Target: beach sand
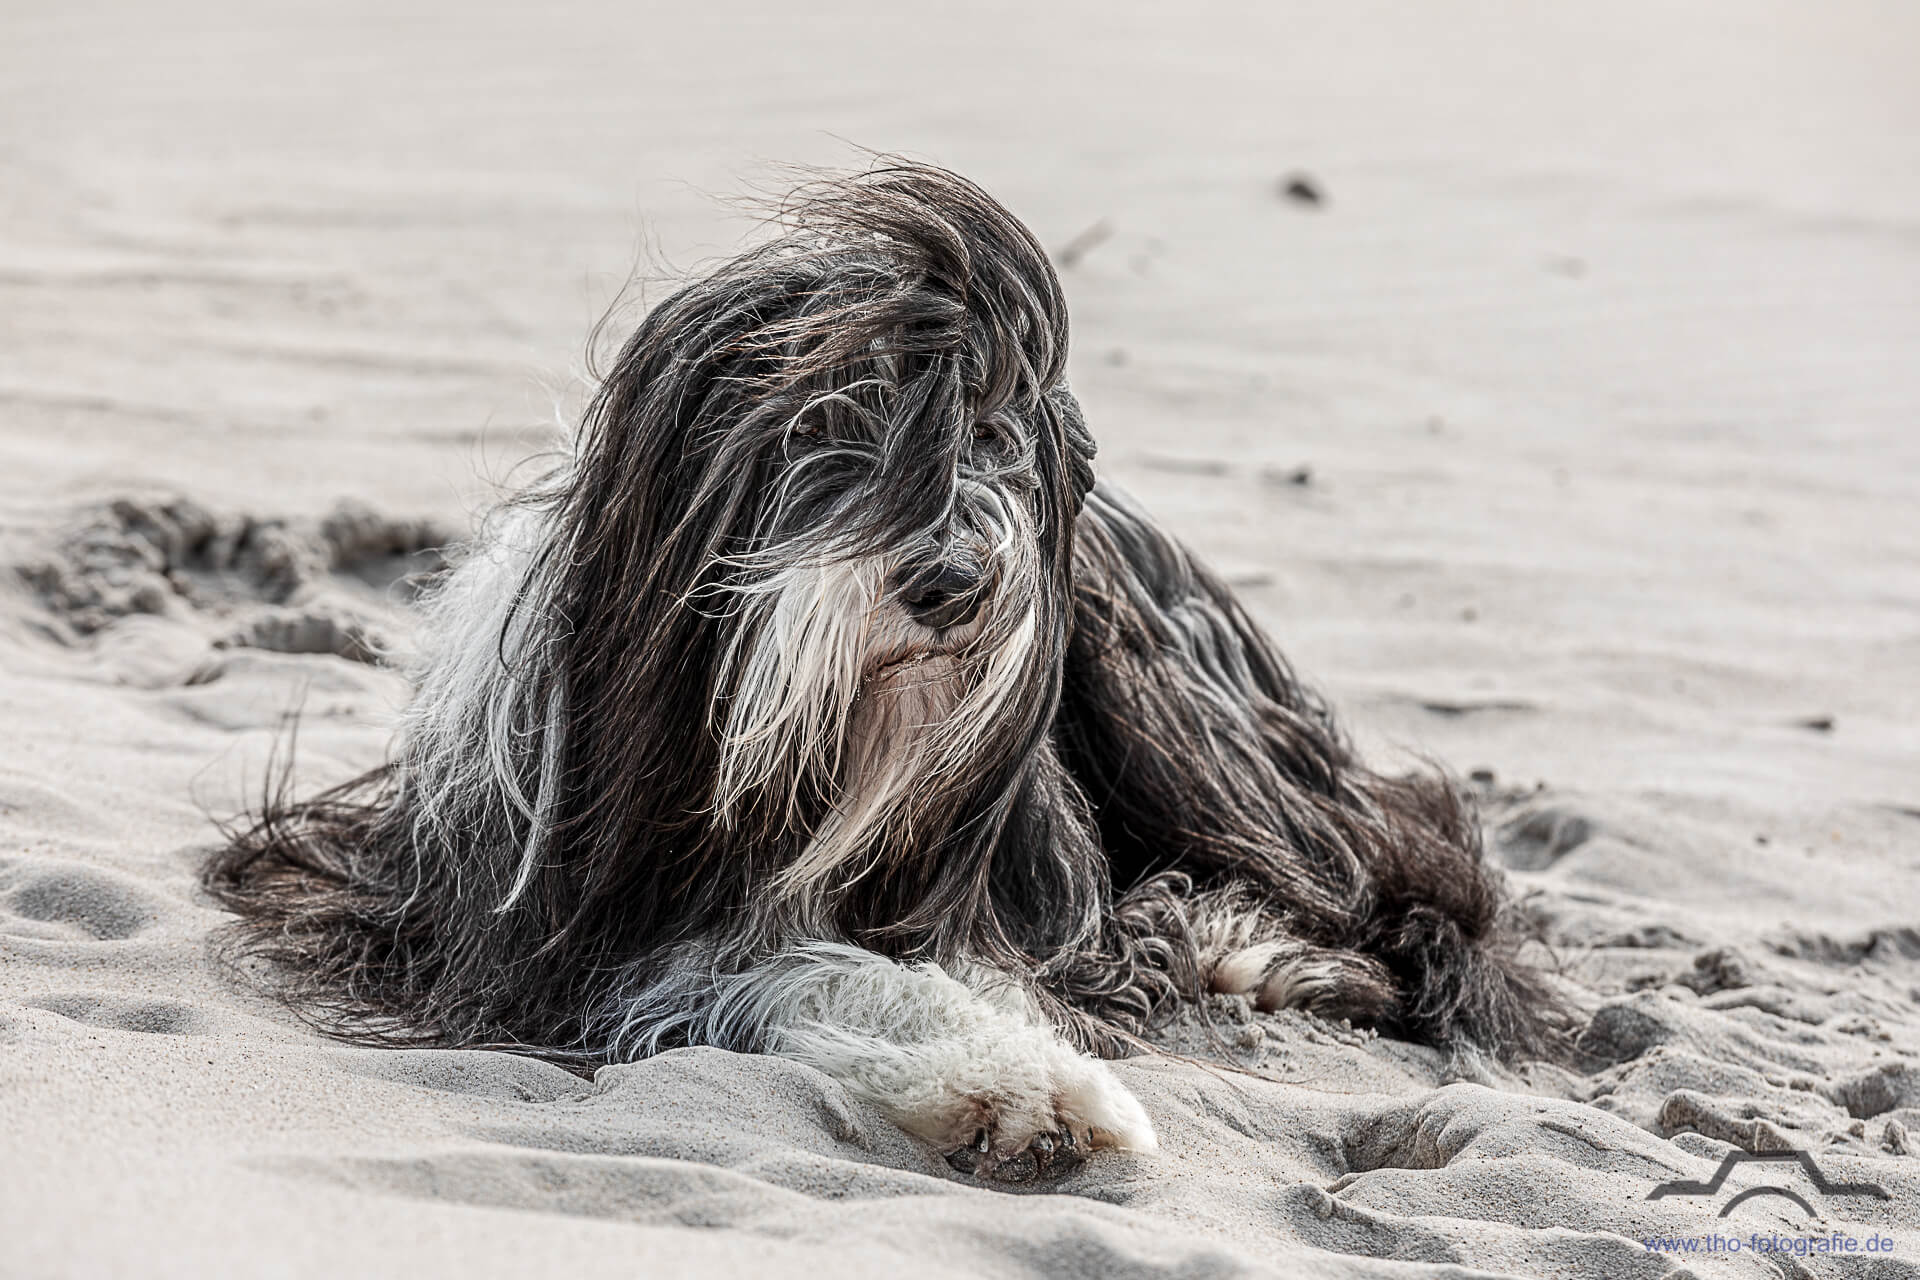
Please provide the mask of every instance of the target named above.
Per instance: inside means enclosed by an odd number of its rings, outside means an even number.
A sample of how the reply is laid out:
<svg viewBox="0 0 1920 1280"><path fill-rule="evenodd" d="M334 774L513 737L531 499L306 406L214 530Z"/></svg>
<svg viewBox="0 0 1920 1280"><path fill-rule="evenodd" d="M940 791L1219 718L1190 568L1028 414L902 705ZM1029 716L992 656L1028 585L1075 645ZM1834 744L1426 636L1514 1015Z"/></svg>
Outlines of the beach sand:
<svg viewBox="0 0 1920 1280"><path fill-rule="evenodd" d="M738 6L547 5L536 16L469 6L105 4L13 7L0 25L0 549L0 845L0 1274L30 1276L698 1274L1168 1276L1920 1276L1920 76L1920 9L1888 4L1207 5ZM213 964L207 941L223 918L194 887L217 818L257 797L288 711L300 708L299 783L335 781L379 761L405 687L364 656L409 625L397 579L472 517L580 404L589 330L615 302L614 339L675 274L739 246L753 222L715 198L783 185L774 162L858 164L856 145L944 162L987 184L1058 251L1075 318L1072 378L1103 447L1101 465L1218 565L1377 761L1475 772L1494 849L1593 1021L1573 1067L1488 1068L1302 1017L1222 1006L1225 1046L1180 1023L1162 1034L1176 1050L1238 1056L1244 1074L1158 1057L1118 1065L1160 1130L1155 1156L1101 1156L1064 1182L1024 1193L976 1188L821 1076L781 1061L693 1049L579 1078L508 1054L363 1050L323 1040ZM1862 1242L1851 1256L1648 1252L1646 1238L1839 1233ZM1739 1164L1714 1196L1647 1197L1662 1181L1710 1180L1729 1152L1810 1151L1826 1189L1795 1164ZM1716 1216L1740 1190L1776 1182L1812 1205L1763 1196Z"/></svg>

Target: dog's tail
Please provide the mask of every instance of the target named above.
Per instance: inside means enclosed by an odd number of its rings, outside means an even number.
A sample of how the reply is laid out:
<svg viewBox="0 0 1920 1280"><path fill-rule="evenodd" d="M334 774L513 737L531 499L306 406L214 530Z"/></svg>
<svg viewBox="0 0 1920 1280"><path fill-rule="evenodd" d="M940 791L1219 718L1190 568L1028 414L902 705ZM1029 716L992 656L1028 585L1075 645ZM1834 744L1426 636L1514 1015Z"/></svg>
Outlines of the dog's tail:
<svg viewBox="0 0 1920 1280"><path fill-rule="evenodd" d="M409 909L407 887L394 881L390 859L381 858L393 784L385 766L302 801L290 795L292 737L269 765L265 792L256 810L222 829L227 842L210 856L201 871L202 888L237 918L215 935L216 957L283 1002L302 1020L329 1034L356 1042L401 1046L439 1044L437 1029L416 1017L422 994L433 986L432 947L422 945L423 913Z"/></svg>
<svg viewBox="0 0 1920 1280"><path fill-rule="evenodd" d="M1074 636L1066 667L1058 743L1087 797L1112 860L1124 922L1130 902L1160 901L1148 916L1180 916L1196 975L1215 988L1257 979L1265 991L1293 990L1299 1003L1441 1046L1471 1045L1504 1057L1559 1057L1571 1017L1544 975L1520 956L1526 933L1497 873L1484 859L1478 823L1458 788L1438 772L1395 778L1370 771L1359 761L1322 702L1302 686L1230 592L1131 502L1103 485L1092 492L1076 527ZM1195 891L1188 905L1169 905L1168 872L1185 876Z"/></svg>

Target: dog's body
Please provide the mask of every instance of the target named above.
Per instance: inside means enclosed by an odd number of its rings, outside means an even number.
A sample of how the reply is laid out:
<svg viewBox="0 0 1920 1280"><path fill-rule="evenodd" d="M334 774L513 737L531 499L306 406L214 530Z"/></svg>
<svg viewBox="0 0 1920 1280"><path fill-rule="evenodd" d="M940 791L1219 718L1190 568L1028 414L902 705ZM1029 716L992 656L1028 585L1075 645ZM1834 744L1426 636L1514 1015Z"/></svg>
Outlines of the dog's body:
<svg viewBox="0 0 1920 1280"><path fill-rule="evenodd" d="M513 1046L592 1063L698 1042L810 1062L982 1176L1025 1178L1071 1165L1089 1145L1152 1146L1148 1119L1102 1063L1169 1001L1220 989L1363 1021L1432 1042L1529 1051L1543 1045L1552 997L1511 955L1474 824L1445 780L1369 773L1228 592L1134 505L1092 476L1093 443L1063 382L1067 318L1056 277L1028 231L976 187L939 170L902 165L824 187L791 209L788 233L683 289L649 313L604 383L564 466L505 509L431 596L414 700L389 765L333 793L269 810L209 867L208 885L241 914L243 943L282 960L288 996L330 1031L382 1042Z"/></svg>

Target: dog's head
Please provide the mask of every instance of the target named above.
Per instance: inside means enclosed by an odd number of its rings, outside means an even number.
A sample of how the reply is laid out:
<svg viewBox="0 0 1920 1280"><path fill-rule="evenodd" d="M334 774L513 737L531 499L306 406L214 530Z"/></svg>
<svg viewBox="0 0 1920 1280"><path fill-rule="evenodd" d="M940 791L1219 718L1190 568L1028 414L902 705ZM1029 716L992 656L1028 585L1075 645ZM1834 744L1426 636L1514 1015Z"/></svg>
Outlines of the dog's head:
<svg viewBox="0 0 1920 1280"><path fill-rule="evenodd" d="M945 171L903 164L806 189L782 211L783 234L687 286L654 308L620 354L586 423L568 502L572 589L563 609L577 637L603 650L595 698L680 698L689 721L684 761L705 760L703 810L716 829L788 851L773 892L800 897L868 875L892 853L925 851L965 825L977 841L1004 817L1013 776L1052 716L1069 613L1072 522L1092 481L1092 443L1062 377L1068 334L1064 297L1045 254L1029 231L977 186ZM610 668L663 667L682 687L614 674Z"/></svg>

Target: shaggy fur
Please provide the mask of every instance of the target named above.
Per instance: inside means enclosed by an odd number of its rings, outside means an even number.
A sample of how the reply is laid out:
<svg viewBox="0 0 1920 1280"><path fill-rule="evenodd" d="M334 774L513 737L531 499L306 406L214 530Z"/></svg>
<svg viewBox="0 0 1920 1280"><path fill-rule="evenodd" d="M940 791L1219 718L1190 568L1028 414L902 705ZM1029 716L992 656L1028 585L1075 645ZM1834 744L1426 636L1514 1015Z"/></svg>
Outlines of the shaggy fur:
<svg viewBox="0 0 1920 1280"><path fill-rule="evenodd" d="M1068 315L1054 271L1027 229L972 183L931 167L895 165L805 190L784 209L782 234L680 290L648 313L602 384L563 466L502 510L429 597L414 697L387 765L316 799L278 798L208 866L207 885L237 914L239 947L277 960L276 980L293 1005L330 1032L373 1043L510 1046L588 1065L695 1043L787 1055L820 1068L979 1175L1023 1179L1067 1168L1092 1146L1151 1147L1149 1120L1094 1053L1119 1054L1168 1002L1220 989L1357 1020L1431 1043L1530 1054L1548 1046L1557 1009L1539 978L1513 958L1498 882L1482 861L1476 825L1447 780L1371 773L1224 586L1123 494L1093 479L1093 442L1064 381Z"/></svg>

